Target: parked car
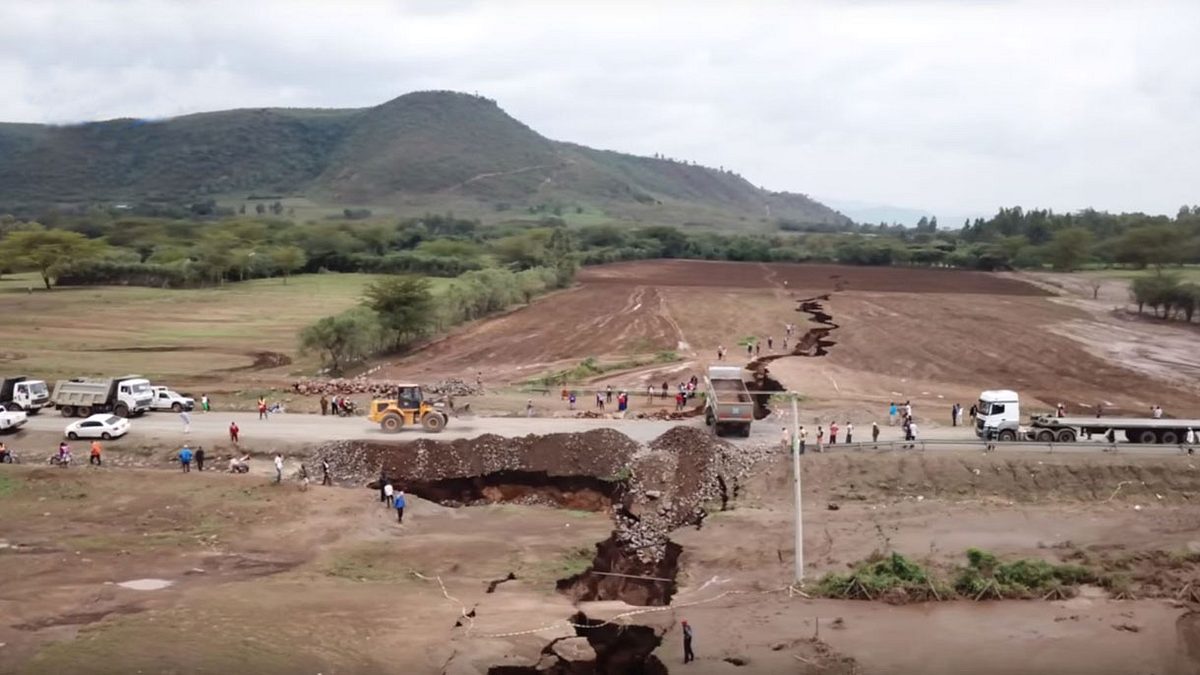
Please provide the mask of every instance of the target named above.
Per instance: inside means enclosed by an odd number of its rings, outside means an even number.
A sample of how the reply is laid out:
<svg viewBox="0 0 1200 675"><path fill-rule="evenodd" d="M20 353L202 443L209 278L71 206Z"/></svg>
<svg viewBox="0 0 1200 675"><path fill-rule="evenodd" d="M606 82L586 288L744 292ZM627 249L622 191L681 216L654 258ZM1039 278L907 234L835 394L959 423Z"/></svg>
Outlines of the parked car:
<svg viewBox="0 0 1200 675"><path fill-rule="evenodd" d="M193 398L182 395L164 386L152 386L151 390L153 394L151 405L151 410L170 410L176 412L189 411L193 410L195 406L195 402Z"/></svg>
<svg viewBox="0 0 1200 675"><path fill-rule="evenodd" d="M72 440L83 438L99 438L107 440L125 435L130 429L130 423L128 419L109 414L97 414L70 424L66 427L65 432L66 437Z"/></svg>

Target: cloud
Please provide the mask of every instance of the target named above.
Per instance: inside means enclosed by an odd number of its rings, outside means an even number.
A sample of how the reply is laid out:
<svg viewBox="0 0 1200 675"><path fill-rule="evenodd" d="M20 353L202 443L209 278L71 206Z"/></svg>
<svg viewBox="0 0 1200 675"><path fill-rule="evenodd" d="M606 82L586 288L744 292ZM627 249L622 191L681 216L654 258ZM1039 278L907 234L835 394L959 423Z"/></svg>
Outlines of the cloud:
<svg viewBox="0 0 1200 675"><path fill-rule="evenodd" d="M834 198L911 206L948 213L985 212L1010 204L1070 210L1086 207L1173 213L1178 204L1199 202L1200 128L1192 120L1200 102L1200 61L1190 54L1200 35L1200 4L1185 1L1141 3L910 0L905 2L540 2L531 0L380 2L45 2L0 5L0 76L6 84L0 120L65 122L116 117L159 117L231 107L290 106L347 107L373 105L418 88L475 91L496 99L513 115L549 137L630 152L655 153L733 168L760 185Z"/></svg>

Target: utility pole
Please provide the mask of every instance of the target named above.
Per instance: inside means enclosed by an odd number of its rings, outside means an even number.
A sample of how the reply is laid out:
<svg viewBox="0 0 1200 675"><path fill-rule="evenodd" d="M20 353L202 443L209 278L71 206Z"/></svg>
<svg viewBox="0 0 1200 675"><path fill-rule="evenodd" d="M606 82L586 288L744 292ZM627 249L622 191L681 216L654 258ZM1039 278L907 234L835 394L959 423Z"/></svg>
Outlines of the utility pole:
<svg viewBox="0 0 1200 675"><path fill-rule="evenodd" d="M794 503L795 557L794 582L800 585L803 581L804 567L803 544L802 491L800 463L800 451L798 401L798 397L795 392L791 392L793 422L792 443L792 465L794 489Z"/></svg>

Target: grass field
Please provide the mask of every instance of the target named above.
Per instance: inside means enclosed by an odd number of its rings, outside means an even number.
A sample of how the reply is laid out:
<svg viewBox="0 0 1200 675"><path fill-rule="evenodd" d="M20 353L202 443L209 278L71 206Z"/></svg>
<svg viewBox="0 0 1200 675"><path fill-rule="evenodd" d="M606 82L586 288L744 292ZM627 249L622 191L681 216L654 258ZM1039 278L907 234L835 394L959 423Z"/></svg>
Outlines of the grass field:
<svg viewBox="0 0 1200 675"><path fill-rule="evenodd" d="M71 376L110 375L134 372L181 387L207 382L241 386L312 371L317 365L315 359L297 354L297 332L302 326L355 305L372 276L355 274L319 274L292 277L286 285L278 278L227 284L219 288L173 290L139 287L87 287L38 290L38 280L29 274L0 278L0 311L6 319L0 326L0 360L5 374L24 374L49 381ZM435 280L436 289L448 280Z"/></svg>
<svg viewBox="0 0 1200 675"><path fill-rule="evenodd" d="M1096 269L1077 272L1082 275L1107 279L1122 280L1129 280L1140 277L1158 274L1158 270L1151 268L1139 270L1133 269ZM1162 273L1175 275L1185 282L1200 283L1200 266L1190 266L1168 267L1163 269Z"/></svg>

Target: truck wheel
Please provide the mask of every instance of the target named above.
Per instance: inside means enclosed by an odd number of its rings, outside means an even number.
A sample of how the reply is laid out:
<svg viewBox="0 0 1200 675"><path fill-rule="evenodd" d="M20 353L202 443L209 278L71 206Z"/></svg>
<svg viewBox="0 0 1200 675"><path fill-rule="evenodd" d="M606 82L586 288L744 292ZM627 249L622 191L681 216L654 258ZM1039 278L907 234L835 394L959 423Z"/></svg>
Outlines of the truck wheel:
<svg viewBox="0 0 1200 675"><path fill-rule="evenodd" d="M394 413L389 413L383 417L380 423L381 429L386 433L394 433L398 432L403 428L404 420L401 415Z"/></svg>
<svg viewBox="0 0 1200 675"><path fill-rule="evenodd" d="M1180 443L1180 434L1174 430L1165 430L1160 433L1160 442L1164 444L1177 445Z"/></svg>
<svg viewBox="0 0 1200 675"><path fill-rule="evenodd" d="M745 438L750 437L751 431L751 424L744 424L741 429L741 436Z"/></svg>
<svg viewBox="0 0 1200 675"><path fill-rule="evenodd" d="M999 432L998 437L999 441L1007 442L1016 441L1016 435L1014 431L1007 429Z"/></svg>
<svg viewBox="0 0 1200 675"><path fill-rule="evenodd" d="M178 403L174 403L171 408L173 412L177 413L181 413L183 410L182 404Z"/></svg>
<svg viewBox="0 0 1200 675"><path fill-rule="evenodd" d="M1063 429L1058 432L1057 437L1057 441L1061 443L1072 443L1076 441L1076 432L1070 429Z"/></svg>
<svg viewBox="0 0 1200 675"><path fill-rule="evenodd" d="M68 418L74 416L74 408L70 406L60 406L59 409L61 415Z"/></svg>
<svg viewBox="0 0 1200 675"><path fill-rule="evenodd" d="M711 409L706 409L705 420L706 425L711 427L715 426L716 422L715 417Z"/></svg>
<svg viewBox="0 0 1200 675"><path fill-rule="evenodd" d="M120 417L124 418L128 418L130 414L129 408L124 404L118 404L114 409L114 414Z"/></svg>
<svg viewBox="0 0 1200 675"><path fill-rule="evenodd" d="M1158 434L1148 429L1144 429L1141 431L1136 432L1137 436L1137 443L1144 443L1147 445L1158 442Z"/></svg>
<svg viewBox="0 0 1200 675"><path fill-rule="evenodd" d="M445 428L445 420L440 413L431 412L425 414L422 418L421 422L426 432L433 433L439 433Z"/></svg>
<svg viewBox="0 0 1200 675"><path fill-rule="evenodd" d="M85 418L91 416L92 411L90 407L86 406L82 406L77 408L75 412L78 417Z"/></svg>
<svg viewBox="0 0 1200 675"><path fill-rule="evenodd" d="M1055 435L1053 431L1049 430L1040 430L1036 436L1036 440L1043 442L1051 442L1055 440Z"/></svg>

